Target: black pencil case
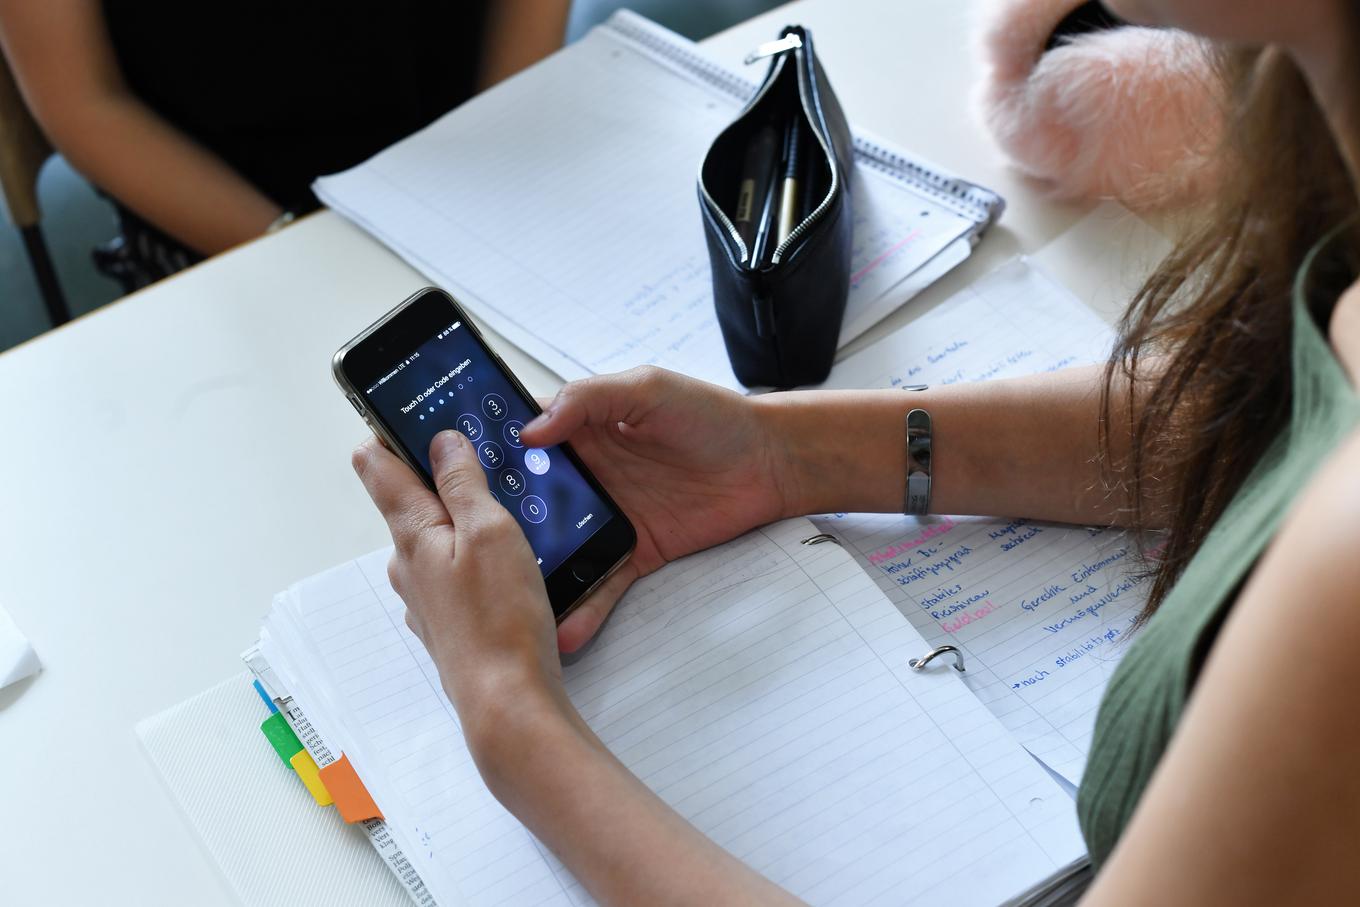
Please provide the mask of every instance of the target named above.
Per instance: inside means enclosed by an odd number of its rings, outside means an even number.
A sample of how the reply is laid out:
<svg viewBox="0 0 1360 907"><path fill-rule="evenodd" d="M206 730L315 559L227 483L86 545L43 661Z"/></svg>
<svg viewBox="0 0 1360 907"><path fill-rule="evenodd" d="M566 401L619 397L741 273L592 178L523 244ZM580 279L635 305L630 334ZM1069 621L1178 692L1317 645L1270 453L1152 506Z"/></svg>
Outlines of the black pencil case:
<svg viewBox="0 0 1360 907"><path fill-rule="evenodd" d="M833 363L849 288L853 217L852 200L853 145L846 119L814 51L811 32L799 26L787 26L776 41L758 48L753 57L772 56L766 78L740 114L713 142L699 171L698 194L710 258L715 308L733 370L746 386L788 387L825 381ZM766 178L760 162L771 157L777 161L773 175Z"/></svg>

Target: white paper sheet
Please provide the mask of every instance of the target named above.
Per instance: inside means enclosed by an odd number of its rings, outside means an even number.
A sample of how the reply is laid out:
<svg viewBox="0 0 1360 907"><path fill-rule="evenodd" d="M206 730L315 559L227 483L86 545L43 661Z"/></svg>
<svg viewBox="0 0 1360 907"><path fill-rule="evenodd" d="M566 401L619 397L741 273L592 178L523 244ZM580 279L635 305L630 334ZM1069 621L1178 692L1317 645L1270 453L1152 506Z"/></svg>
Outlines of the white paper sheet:
<svg viewBox="0 0 1360 907"><path fill-rule="evenodd" d="M737 389L715 315L708 260L696 191L697 169L711 141L735 116L753 87L746 79L702 58L692 44L630 14L622 13L578 42L464 105L356 168L319 180L315 189L326 204L348 217L453 293L480 319L566 380L652 363ZM921 290L922 281L902 283L932 261L934 277L967 256L981 216L969 198L993 195L935 175L862 134L854 185L855 225L850 294L840 342L846 344Z"/></svg>
<svg viewBox="0 0 1360 907"><path fill-rule="evenodd" d="M587 721L626 764L692 823L749 864L813 903L912 903L997 904L1082 853L1071 802L948 668L917 674L905 665L925 644L847 553L833 545L800 545L814 530L807 520L790 520L671 565L634 586L588 653L565 669L568 692ZM590 899L569 873L490 796L478 776L428 656L403 624L401 603L385 582L385 551L306 581L283 598L266 624L263 653L328 740L339 740L440 904L583 904Z"/></svg>
<svg viewBox="0 0 1360 907"><path fill-rule="evenodd" d="M1001 520L955 517L910 518L898 515L839 514L813 518L818 527L849 544L886 593L931 644L951 643L962 648L968 661L967 683L1027 748L1075 785L1081 780L1100 697L1122 651L1131 621L1144 603L1141 577L1127 570L1134 560L1133 539L1118 531ZM1067 291L1025 259L1016 259L971 285L923 317L838 365L826 387L855 388L951 383L1018 376L1104 360L1112 339L1108 326Z"/></svg>
<svg viewBox="0 0 1360 907"><path fill-rule="evenodd" d="M41 666L37 655L26 636L22 633L5 610L0 607L0 688L8 686L37 672Z"/></svg>

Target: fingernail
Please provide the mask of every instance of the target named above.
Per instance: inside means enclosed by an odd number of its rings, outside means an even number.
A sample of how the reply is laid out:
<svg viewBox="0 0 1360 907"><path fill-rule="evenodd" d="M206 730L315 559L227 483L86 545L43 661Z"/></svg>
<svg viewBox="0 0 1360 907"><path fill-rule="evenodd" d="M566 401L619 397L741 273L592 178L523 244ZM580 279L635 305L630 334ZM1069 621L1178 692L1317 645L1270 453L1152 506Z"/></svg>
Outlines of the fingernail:
<svg viewBox="0 0 1360 907"><path fill-rule="evenodd" d="M447 429L438 433L431 442L431 459L436 460L445 459L455 455L462 447L468 443L466 437L456 430Z"/></svg>

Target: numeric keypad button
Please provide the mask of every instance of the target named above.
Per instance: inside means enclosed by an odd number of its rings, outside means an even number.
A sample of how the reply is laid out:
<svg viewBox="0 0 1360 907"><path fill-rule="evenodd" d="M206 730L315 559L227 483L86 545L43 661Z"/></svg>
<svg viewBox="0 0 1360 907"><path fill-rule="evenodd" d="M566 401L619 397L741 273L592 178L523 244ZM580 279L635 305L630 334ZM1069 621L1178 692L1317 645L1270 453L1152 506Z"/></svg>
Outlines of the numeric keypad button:
<svg viewBox="0 0 1360 907"><path fill-rule="evenodd" d="M470 413L462 413L455 422L455 428L463 434L471 441L475 443L481 440L484 433L483 424L478 417Z"/></svg>
<svg viewBox="0 0 1360 907"><path fill-rule="evenodd" d="M524 456L525 467L532 473L536 475L543 475L547 473L550 467L550 461L546 451L539 449L529 449Z"/></svg>
<svg viewBox="0 0 1360 907"><path fill-rule="evenodd" d="M477 446L479 460L487 469L497 469L503 465L504 459L504 453L499 444L491 441L484 441Z"/></svg>
<svg viewBox="0 0 1360 907"><path fill-rule="evenodd" d="M490 393L485 396L482 401L482 408L485 415L492 420L499 421L505 418L507 414L507 408L505 400L499 395L494 393Z"/></svg>
<svg viewBox="0 0 1360 907"><path fill-rule="evenodd" d="M499 480L499 486L502 492L513 497L519 497L525 491L525 477L518 469L510 468L501 473Z"/></svg>
<svg viewBox="0 0 1360 907"><path fill-rule="evenodd" d="M520 439L520 435L524 427L524 423L517 420L511 420L505 424L503 431L503 435L507 444L514 448L522 448L524 445Z"/></svg>
<svg viewBox="0 0 1360 907"><path fill-rule="evenodd" d="M535 495L529 495L522 500L520 509L522 514L527 521L533 524L540 524L546 519L547 513L546 503L539 497Z"/></svg>

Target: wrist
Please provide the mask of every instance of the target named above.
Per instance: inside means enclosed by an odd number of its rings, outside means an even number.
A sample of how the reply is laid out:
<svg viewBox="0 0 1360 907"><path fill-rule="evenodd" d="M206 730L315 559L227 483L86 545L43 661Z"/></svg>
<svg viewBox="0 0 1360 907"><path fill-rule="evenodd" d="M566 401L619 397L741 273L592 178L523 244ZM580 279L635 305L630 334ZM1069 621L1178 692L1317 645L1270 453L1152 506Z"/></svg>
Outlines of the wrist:
<svg viewBox="0 0 1360 907"><path fill-rule="evenodd" d="M458 682L455 689L446 689L456 709L469 750L489 788L500 798L502 789L515 786L523 775L531 769L530 759L540 752L543 740L574 732L580 720L560 683L533 670L507 669L479 669L476 678L468 682Z"/></svg>
<svg viewBox="0 0 1360 907"><path fill-rule="evenodd" d="M843 511L866 512L902 512L906 473L906 413L913 408L928 407L927 395L894 391L791 391L760 398L772 445L778 448L782 474L778 480L785 493L785 517Z"/></svg>
<svg viewBox="0 0 1360 907"><path fill-rule="evenodd" d="M766 450L766 468L781 501L779 518L783 519L815 512L810 505L818 496L813 486L819 479L819 471L816 467L813 446L807 433L809 429L806 408L794 405L794 392L780 392L750 398L755 421L760 427Z"/></svg>

